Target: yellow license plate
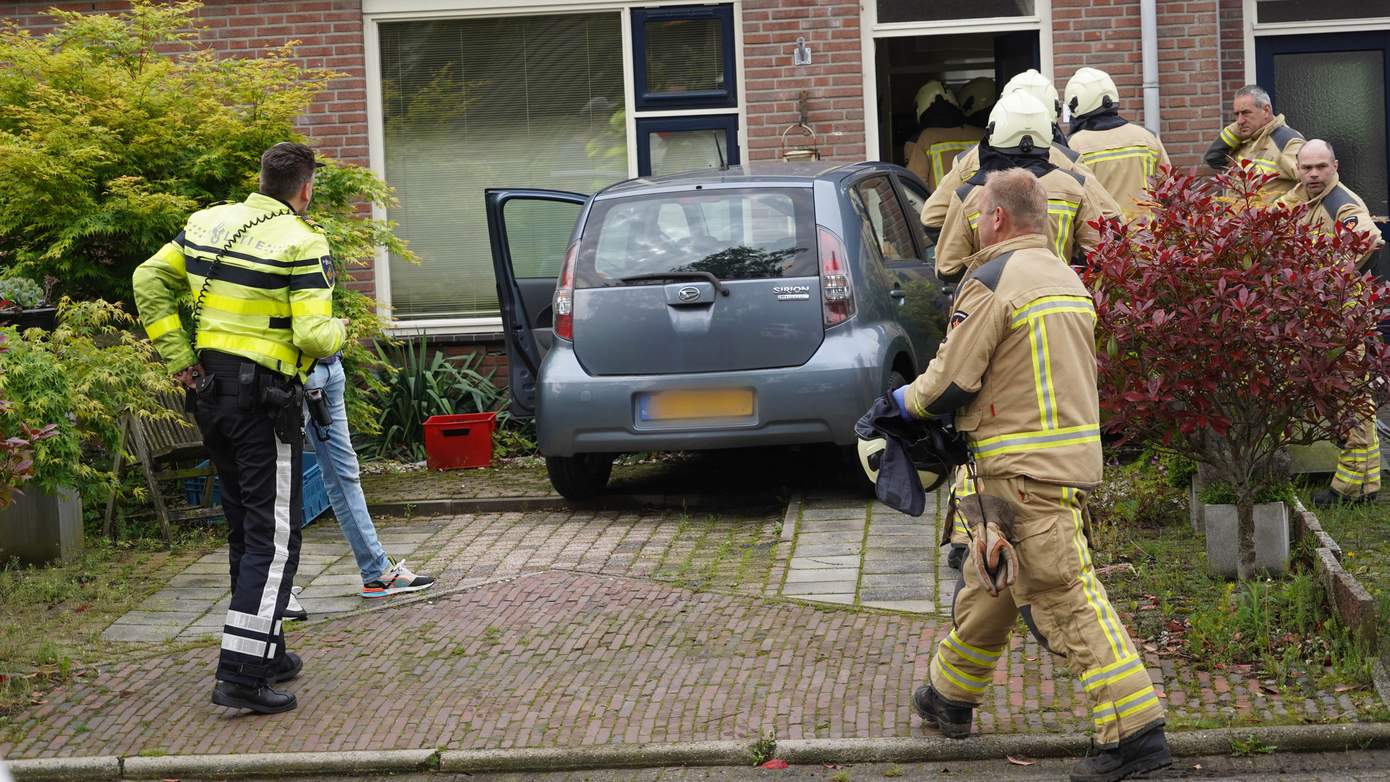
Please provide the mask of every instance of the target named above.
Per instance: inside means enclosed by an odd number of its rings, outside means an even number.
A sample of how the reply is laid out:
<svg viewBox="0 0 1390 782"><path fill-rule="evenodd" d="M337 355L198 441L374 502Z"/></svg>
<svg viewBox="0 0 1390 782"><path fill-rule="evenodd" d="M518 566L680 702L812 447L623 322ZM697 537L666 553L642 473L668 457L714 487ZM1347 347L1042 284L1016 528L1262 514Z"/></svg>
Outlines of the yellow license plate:
<svg viewBox="0 0 1390 782"><path fill-rule="evenodd" d="M709 418L744 417L753 415L753 393L751 389L712 389L657 392L646 395L640 399L640 416L642 420L667 420Z"/></svg>

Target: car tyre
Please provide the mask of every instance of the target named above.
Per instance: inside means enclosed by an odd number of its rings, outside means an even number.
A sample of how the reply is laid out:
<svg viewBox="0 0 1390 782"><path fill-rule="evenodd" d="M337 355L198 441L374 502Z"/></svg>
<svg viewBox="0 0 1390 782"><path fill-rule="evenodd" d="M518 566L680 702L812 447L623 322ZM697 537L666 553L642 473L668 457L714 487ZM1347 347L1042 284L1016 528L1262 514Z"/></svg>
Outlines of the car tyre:
<svg viewBox="0 0 1390 782"><path fill-rule="evenodd" d="M597 496L604 491L610 478L615 454L590 453L592 454L579 454L569 457L546 457L547 472L553 487L564 497L571 500L586 500Z"/></svg>
<svg viewBox="0 0 1390 782"><path fill-rule="evenodd" d="M863 471L856 446L851 446L843 451L843 456L845 467L850 473L850 488L856 496L875 497L875 486ZM890 371L887 391L894 390L907 384L907 379L897 371Z"/></svg>

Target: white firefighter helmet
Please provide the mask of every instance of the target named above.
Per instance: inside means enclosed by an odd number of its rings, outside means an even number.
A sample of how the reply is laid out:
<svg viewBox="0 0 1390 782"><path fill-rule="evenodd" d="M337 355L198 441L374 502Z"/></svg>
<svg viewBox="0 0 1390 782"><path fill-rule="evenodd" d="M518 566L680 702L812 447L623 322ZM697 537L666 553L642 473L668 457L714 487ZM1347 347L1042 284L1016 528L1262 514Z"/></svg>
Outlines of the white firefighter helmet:
<svg viewBox="0 0 1390 782"><path fill-rule="evenodd" d="M857 439L857 449L861 466L872 485L877 483L880 461L886 446L886 439L880 436L869 439ZM929 491L936 487L943 478L943 474L918 468L917 473L923 487Z"/></svg>
<svg viewBox="0 0 1390 782"><path fill-rule="evenodd" d="M1052 137L1050 112L1045 106L1032 96L1021 90L1004 95L996 104L989 117L988 138L989 145L996 149L1019 149L1025 152L1048 148Z"/></svg>
<svg viewBox="0 0 1390 782"><path fill-rule="evenodd" d="M1082 67L1068 80L1065 90L1066 102L1072 116L1083 116L1099 109L1117 106L1119 101L1118 91L1111 77L1106 72L1090 67Z"/></svg>
<svg viewBox="0 0 1390 782"><path fill-rule="evenodd" d="M1005 85L1002 94L1007 95L1016 91L1023 91L1035 98L1046 107L1050 113L1050 123L1055 123L1060 115L1061 105L1056 89L1048 79L1035 69L1030 69L1016 75Z"/></svg>
<svg viewBox="0 0 1390 782"><path fill-rule="evenodd" d="M977 77L963 84L956 94L956 101L963 113L967 116L991 109L996 102L996 91L993 79L986 77Z"/></svg>
<svg viewBox="0 0 1390 782"><path fill-rule="evenodd" d="M922 85L916 94L914 101L915 117L920 117L939 98L954 106L958 105L955 97L940 80L931 80Z"/></svg>

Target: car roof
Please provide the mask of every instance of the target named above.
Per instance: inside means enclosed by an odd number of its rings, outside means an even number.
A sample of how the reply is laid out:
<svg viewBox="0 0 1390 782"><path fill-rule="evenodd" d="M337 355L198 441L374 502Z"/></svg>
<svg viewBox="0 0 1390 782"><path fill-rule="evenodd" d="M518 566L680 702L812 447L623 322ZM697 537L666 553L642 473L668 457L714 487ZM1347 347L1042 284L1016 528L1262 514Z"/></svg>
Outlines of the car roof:
<svg viewBox="0 0 1390 782"><path fill-rule="evenodd" d="M703 169L655 177L640 177L619 182L600 191L595 197L610 198L628 196L640 193L682 190L700 186L747 187L763 185L783 186L810 185L817 180L838 180L861 171L888 168L889 164L874 162L843 163L823 161L786 162L778 160L761 160L736 165L723 169Z"/></svg>

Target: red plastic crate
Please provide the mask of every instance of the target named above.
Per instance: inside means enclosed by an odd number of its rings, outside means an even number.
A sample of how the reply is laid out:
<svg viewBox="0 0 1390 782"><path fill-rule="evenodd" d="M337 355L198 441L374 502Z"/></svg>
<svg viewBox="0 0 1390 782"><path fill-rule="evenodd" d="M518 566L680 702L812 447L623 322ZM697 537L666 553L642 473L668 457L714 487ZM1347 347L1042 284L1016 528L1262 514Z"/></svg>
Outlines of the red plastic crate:
<svg viewBox="0 0 1390 782"><path fill-rule="evenodd" d="M492 462L493 433L496 425L496 413L432 416L423 423L428 470L438 470L491 467Z"/></svg>

